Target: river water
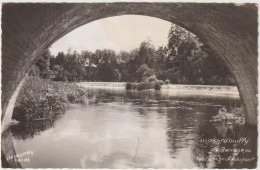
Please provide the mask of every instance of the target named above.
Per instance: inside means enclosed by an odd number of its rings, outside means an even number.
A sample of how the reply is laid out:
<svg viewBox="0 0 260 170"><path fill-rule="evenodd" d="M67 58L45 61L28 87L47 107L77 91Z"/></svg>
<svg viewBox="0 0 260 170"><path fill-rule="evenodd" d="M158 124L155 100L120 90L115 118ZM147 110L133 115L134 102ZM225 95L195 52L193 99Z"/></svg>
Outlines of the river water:
<svg viewBox="0 0 260 170"><path fill-rule="evenodd" d="M217 124L212 122L213 116L217 114L219 109L223 107L230 108L240 106L240 101L233 98L218 99L187 98L179 98L162 92L148 91L141 92L110 89L93 89L89 88L89 98L85 104L72 104L66 112L57 116L55 120L49 120L23 123L10 127L16 153L23 153L27 151L32 153L22 156L20 162L23 168L254 168L256 165L256 152L257 130L244 125L234 124ZM222 150L224 146L227 150Z"/></svg>

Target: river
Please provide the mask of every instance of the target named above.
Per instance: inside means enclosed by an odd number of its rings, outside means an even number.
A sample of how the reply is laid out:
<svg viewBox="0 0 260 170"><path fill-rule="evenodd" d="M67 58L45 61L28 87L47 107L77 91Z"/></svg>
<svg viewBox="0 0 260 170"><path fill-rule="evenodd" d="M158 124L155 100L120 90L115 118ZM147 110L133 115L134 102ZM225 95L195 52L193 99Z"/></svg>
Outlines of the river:
<svg viewBox="0 0 260 170"><path fill-rule="evenodd" d="M162 91L163 92L149 91L126 91L122 89L112 88L88 88L89 94L89 98L85 104L71 104L68 110L63 114L58 115L56 119L52 121L42 121L22 123L10 127L16 153L23 153L27 151L32 153L21 157L21 164L23 168L254 168L256 165L256 152L257 130L244 125L228 124L216 124L211 121L213 116L217 114L219 109L223 107L230 108L240 106L240 101L236 97L214 98L182 97ZM252 160L243 161L242 158L252 158ZM215 150L224 147L230 150ZM245 148L247 152L241 151Z"/></svg>

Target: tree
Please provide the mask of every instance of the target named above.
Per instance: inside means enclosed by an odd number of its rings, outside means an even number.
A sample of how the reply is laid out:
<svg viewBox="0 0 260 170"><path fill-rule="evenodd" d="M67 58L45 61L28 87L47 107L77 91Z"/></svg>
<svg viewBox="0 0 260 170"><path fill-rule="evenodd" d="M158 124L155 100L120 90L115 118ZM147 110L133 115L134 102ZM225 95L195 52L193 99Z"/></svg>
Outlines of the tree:
<svg viewBox="0 0 260 170"><path fill-rule="evenodd" d="M194 71L195 69L200 67L201 68L196 70L201 72L197 73L201 78L203 80L203 84L209 84L228 85L234 85L235 83L233 76L231 74L227 68L224 64L224 62L216 56L216 54L212 52L208 46L205 45L201 46L202 55L201 59L194 62Z"/></svg>
<svg viewBox="0 0 260 170"><path fill-rule="evenodd" d="M196 44L199 44L198 40L195 35L194 35L180 27L176 25L172 24L168 37L168 43L169 55L167 60L168 62L168 68L176 67L175 68L175 77L177 78L177 82L182 83L194 83L194 79L193 72L192 68L188 60L189 57L192 57L193 51L197 48Z"/></svg>
<svg viewBox="0 0 260 170"><path fill-rule="evenodd" d="M100 64L99 64L97 68L96 79L96 80L101 81L109 82L114 81L118 81L119 77L117 70L112 67L112 65L104 63Z"/></svg>
<svg viewBox="0 0 260 170"><path fill-rule="evenodd" d="M114 65L112 66L116 66L118 64L117 61L117 57L115 51L108 49L104 49L102 50L96 50L95 54L97 57L99 62L97 63L101 64L105 64L103 63Z"/></svg>
<svg viewBox="0 0 260 170"><path fill-rule="evenodd" d="M119 64L123 64L127 63L130 59L130 56L128 52L124 51L120 51L118 55L117 54L117 59Z"/></svg>
<svg viewBox="0 0 260 170"><path fill-rule="evenodd" d="M155 53L154 59L154 63L152 68L155 72L156 77L161 80L166 80L166 66L165 68L166 62L168 51L167 47L164 47L162 46L158 48Z"/></svg>
<svg viewBox="0 0 260 170"><path fill-rule="evenodd" d="M28 74L30 76L38 76L40 72L38 67L35 65L33 65Z"/></svg>
<svg viewBox="0 0 260 170"><path fill-rule="evenodd" d="M147 64L150 68L154 64L155 48L152 44L151 40L147 39L149 40L143 41L140 45L138 54L135 59L135 60L137 67L141 66L143 64Z"/></svg>
<svg viewBox="0 0 260 170"><path fill-rule="evenodd" d="M166 69L166 77L171 80L172 83L198 84L231 84L232 80L231 75L223 63L219 62L220 61L217 57L206 45L202 43L198 37L184 29L176 25L172 25L168 37L168 54L165 65Z"/></svg>
<svg viewBox="0 0 260 170"><path fill-rule="evenodd" d="M139 81L139 82L144 80L153 75L154 75L154 71L152 69L151 70L147 64L142 64L136 72L137 77L137 81Z"/></svg>
<svg viewBox="0 0 260 170"><path fill-rule="evenodd" d="M57 56L55 61L55 65L59 65L63 66L65 64L65 60L66 61L64 52L59 52Z"/></svg>
<svg viewBox="0 0 260 170"><path fill-rule="evenodd" d="M186 84L231 84L235 82L225 66L210 49L209 47L202 43L198 37L184 29L176 25L172 25L169 31L167 46L163 46L156 49L155 48L149 39L142 42L139 47L130 51L131 52L122 51L117 54L114 50L109 49L97 50L94 53L86 50L79 53L70 49L69 48L67 53L59 52L57 56L52 56L48 50L43 55L36 64L38 70L34 69L30 74L37 74L37 71L46 73L50 69L57 73L66 75L83 80L96 81L127 81L138 82L143 81L152 76L158 80L164 80L169 79L171 83Z"/></svg>
<svg viewBox="0 0 260 170"><path fill-rule="evenodd" d="M102 81L118 81L119 77L118 70L115 69L118 68L118 62L117 57L115 51L107 49L103 49L105 50L96 50L95 55L97 56L99 63L98 61L97 70L96 76L97 80Z"/></svg>
<svg viewBox="0 0 260 170"><path fill-rule="evenodd" d="M85 50L86 51L82 51L81 54L83 62L81 63L85 66L87 66L91 67L89 66L94 66L98 64L98 59L95 54L89 51Z"/></svg>
<svg viewBox="0 0 260 170"><path fill-rule="evenodd" d="M139 50L140 49L136 48L132 50L131 50L128 55L128 58L126 59L124 64L121 64L119 65L120 69L119 69L121 73L121 80L124 81L132 81L132 82L136 81L136 70L137 70L139 66L138 67L135 61L136 57L137 59L139 54Z"/></svg>
<svg viewBox="0 0 260 170"><path fill-rule="evenodd" d="M36 68L37 66L41 74L42 73L43 73L49 70L50 68L50 62L51 54L49 50L50 49L47 49L35 64Z"/></svg>

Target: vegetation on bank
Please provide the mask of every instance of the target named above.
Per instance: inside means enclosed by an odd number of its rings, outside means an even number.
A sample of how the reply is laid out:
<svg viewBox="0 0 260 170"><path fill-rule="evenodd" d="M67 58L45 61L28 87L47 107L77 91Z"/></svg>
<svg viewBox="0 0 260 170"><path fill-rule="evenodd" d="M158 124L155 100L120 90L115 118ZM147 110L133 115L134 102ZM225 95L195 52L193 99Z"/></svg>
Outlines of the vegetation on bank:
<svg viewBox="0 0 260 170"><path fill-rule="evenodd" d="M84 81L127 82L142 82L145 87L143 78L145 73L145 77L149 77L153 75L158 79L164 81L166 84L170 82L174 84L195 84L218 85L234 85L234 79L222 62L218 58L209 48L209 47L202 43L198 37L184 29L178 26L173 24L168 35L168 45L155 48L150 40L146 40L141 43L138 48L134 49L129 52L123 51L117 53L113 50L109 49L99 49L94 52L85 50L80 53L69 49L67 53L61 52L54 56L47 50L38 61L30 73L32 75L39 75L43 77L50 74L55 74L55 78L51 78L55 81Z"/></svg>
<svg viewBox="0 0 260 170"><path fill-rule="evenodd" d="M17 98L13 114L13 118L19 121L32 120L49 119L53 119L56 114L64 112L69 102L70 103L84 103L87 94L84 88L76 86L75 84L59 82L54 82L50 80L45 79L45 80L35 76L26 77L26 80Z"/></svg>
<svg viewBox="0 0 260 170"><path fill-rule="evenodd" d="M213 116L213 118L212 122L220 123L225 124L243 124L245 123L245 119L243 111L244 110L240 107L236 107L228 109L225 107L221 107L223 108L220 108L217 115Z"/></svg>
<svg viewBox="0 0 260 170"><path fill-rule="evenodd" d="M160 90L161 89L161 85L165 84L164 83L162 80L158 80L154 74L153 76L147 77L149 78L144 78L141 82L137 83L138 82L127 82L126 86L126 90L139 90L137 91L152 89L156 90Z"/></svg>

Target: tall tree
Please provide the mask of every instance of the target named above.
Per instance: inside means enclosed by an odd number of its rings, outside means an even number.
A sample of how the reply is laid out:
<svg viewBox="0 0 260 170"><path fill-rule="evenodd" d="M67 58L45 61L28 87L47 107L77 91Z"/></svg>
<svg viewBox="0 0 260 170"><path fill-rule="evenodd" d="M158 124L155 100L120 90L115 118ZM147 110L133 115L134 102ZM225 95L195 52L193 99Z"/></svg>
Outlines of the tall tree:
<svg viewBox="0 0 260 170"><path fill-rule="evenodd" d="M168 68L176 67L175 68L175 74L177 73L176 81L179 83L194 83L194 81L193 72L190 64L188 60L189 57L191 57L193 51L197 48L196 44L199 44L198 40L195 35L194 35L180 27L176 25L172 24L168 37L168 43L169 55L167 60L168 64Z"/></svg>
<svg viewBox="0 0 260 170"><path fill-rule="evenodd" d="M144 64L146 64L150 67L152 67L153 63L154 63L155 49L155 48L152 43L151 40L147 39L149 40L143 41L140 45L138 55L135 59L135 60L137 67L139 67Z"/></svg>
<svg viewBox="0 0 260 170"><path fill-rule="evenodd" d="M118 68L118 62L117 57L115 51L107 49L103 49L105 50L96 50L95 54L97 57L99 61L97 68L97 71L96 76L99 81L118 81L120 75L118 73L118 69L115 68Z"/></svg>
<svg viewBox="0 0 260 170"><path fill-rule="evenodd" d="M172 83L202 84L232 84L232 80L231 75L223 63L219 62L220 61L214 53L193 34L182 28L176 25L172 25L168 37L168 56L166 60L166 76L170 79Z"/></svg>
<svg viewBox="0 0 260 170"><path fill-rule="evenodd" d="M48 72L46 71L50 70L50 62L51 54L49 49L46 49L44 53L43 54L35 64L37 66L41 73Z"/></svg>

